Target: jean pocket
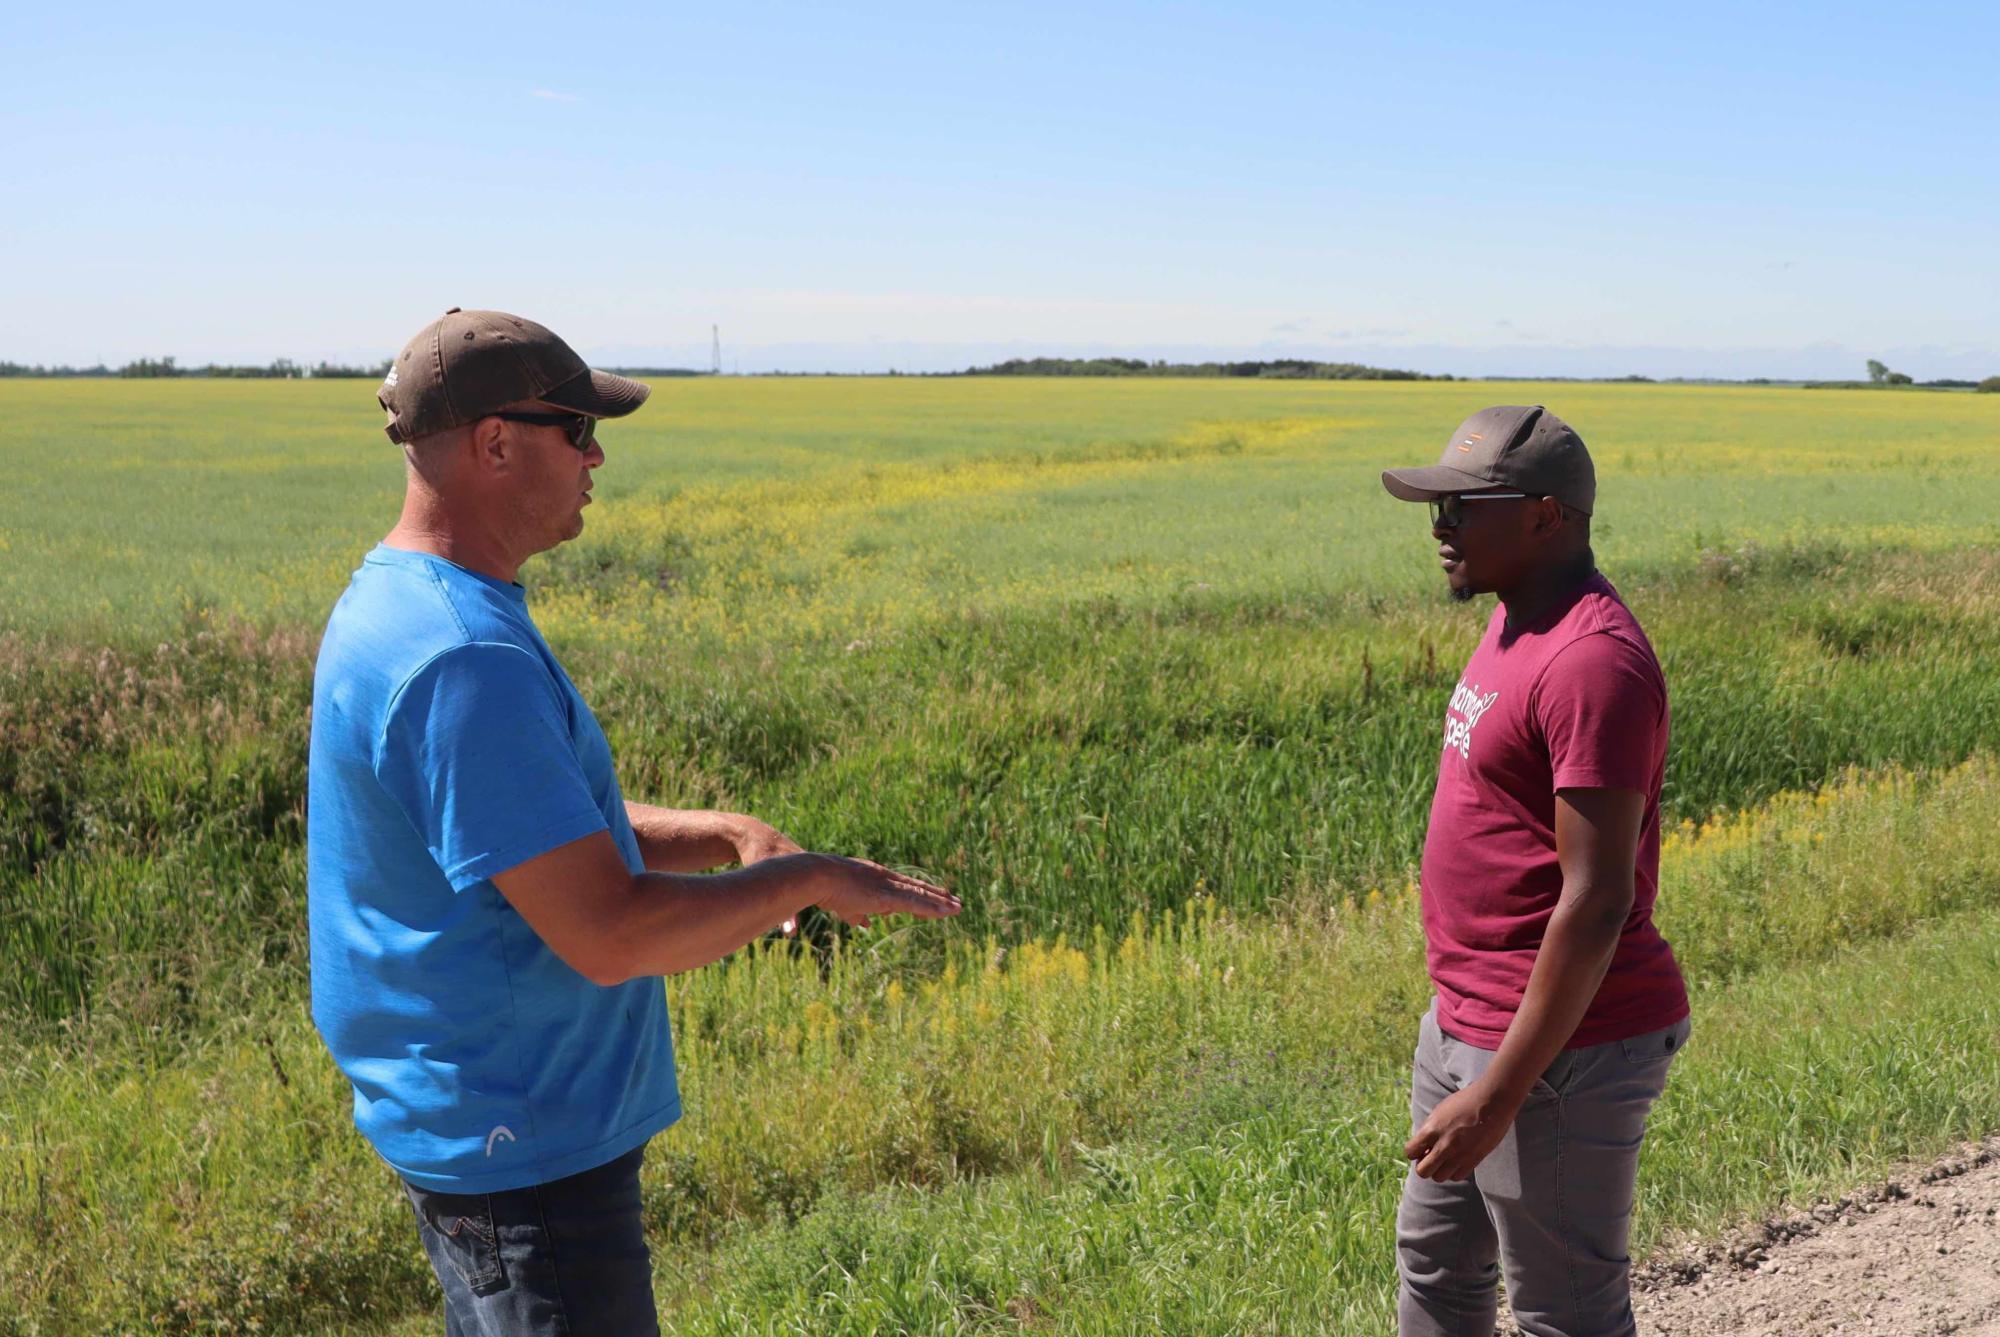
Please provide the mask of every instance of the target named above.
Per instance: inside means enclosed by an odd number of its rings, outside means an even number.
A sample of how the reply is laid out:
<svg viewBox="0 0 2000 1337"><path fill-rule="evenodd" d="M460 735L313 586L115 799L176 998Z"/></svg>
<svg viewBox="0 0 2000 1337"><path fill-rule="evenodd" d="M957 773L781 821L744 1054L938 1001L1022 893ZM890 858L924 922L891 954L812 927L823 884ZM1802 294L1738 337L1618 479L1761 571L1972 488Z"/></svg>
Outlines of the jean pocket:
<svg viewBox="0 0 2000 1337"><path fill-rule="evenodd" d="M1582 1051L1574 1050L1565 1050L1560 1052L1545 1070L1536 1079L1531 1089L1531 1096L1546 1099L1558 1099L1565 1095L1572 1079L1575 1075Z"/></svg>
<svg viewBox="0 0 2000 1337"><path fill-rule="evenodd" d="M411 1192L422 1224L436 1237L440 1253L475 1295L487 1295L505 1287L504 1271L490 1197L432 1193L418 1190Z"/></svg>
<svg viewBox="0 0 2000 1337"><path fill-rule="evenodd" d="M1660 1063L1672 1059L1684 1047L1690 1033L1690 1020L1684 1017L1681 1021L1660 1030L1629 1038L1619 1042L1625 1058L1630 1064Z"/></svg>

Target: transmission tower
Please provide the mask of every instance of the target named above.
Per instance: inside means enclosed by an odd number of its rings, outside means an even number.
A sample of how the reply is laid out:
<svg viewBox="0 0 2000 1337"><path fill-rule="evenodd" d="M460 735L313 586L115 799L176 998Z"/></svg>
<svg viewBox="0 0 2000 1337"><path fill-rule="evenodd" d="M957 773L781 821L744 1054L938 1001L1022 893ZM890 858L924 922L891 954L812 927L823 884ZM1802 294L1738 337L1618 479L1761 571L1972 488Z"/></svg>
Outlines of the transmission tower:
<svg viewBox="0 0 2000 1337"><path fill-rule="evenodd" d="M719 333L719 326L712 325L712 349L711 374L720 376L722 369L722 360Z"/></svg>

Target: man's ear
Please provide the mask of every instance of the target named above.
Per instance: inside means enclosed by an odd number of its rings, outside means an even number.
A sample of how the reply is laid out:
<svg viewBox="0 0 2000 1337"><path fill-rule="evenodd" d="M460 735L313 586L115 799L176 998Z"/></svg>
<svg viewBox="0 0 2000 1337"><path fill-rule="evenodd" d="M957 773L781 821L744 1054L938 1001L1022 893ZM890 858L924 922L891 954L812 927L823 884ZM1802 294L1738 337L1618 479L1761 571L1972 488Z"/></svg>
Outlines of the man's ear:
<svg viewBox="0 0 2000 1337"><path fill-rule="evenodd" d="M1532 522L1532 532L1539 537L1546 538L1557 534L1567 523L1562 503L1553 497L1543 497L1537 501Z"/></svg>
<svg viewBox="0 0 2000 1337"><path fill-rule="evenodd" d="M506 422L496 416L487 416L477 420L471 427L470 449L476 466L481 472L502 473L511 467L514 444Z"/></svg>

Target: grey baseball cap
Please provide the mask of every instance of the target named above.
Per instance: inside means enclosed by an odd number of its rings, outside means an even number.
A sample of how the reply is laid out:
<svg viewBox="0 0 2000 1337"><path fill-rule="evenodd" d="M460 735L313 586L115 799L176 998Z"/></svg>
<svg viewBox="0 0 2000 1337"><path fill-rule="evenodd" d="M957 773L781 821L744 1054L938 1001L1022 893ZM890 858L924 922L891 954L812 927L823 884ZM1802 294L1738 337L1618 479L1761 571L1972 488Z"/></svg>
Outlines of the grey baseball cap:
<svg viewBox="0 0 2000 1337"><path fill-rule="evenodd" d="M1385 470L1381 482L1392 495L1407 501L1428 501L1444 495L1500 488L1555 498L1587 516L1593 512L1595 493L1594 465L1580 436L1559 417L1538 406L1491 406L1472 415L1452 434L1436 466Z"/></svg>
<svg viewBox="0 0 2000 1337"><path fill-rule="evenodd" d="M540 324L504 312L453 308L419 332L400 352L378 392L378 401L391 418L384 430L393 442L406 442L473 421L518 401L537 400L593 418L621 417L637 409L651 393L649 385L590 367L562 339Z"/></svg>

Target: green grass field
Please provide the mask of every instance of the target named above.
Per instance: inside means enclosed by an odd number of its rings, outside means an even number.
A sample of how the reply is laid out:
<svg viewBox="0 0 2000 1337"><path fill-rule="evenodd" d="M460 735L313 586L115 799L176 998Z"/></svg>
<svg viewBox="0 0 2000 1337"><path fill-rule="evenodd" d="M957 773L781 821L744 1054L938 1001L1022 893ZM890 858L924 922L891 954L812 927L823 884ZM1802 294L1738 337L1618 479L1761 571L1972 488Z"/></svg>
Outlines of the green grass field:
<svg viewBox="0 0 2000 1337"><path fill-rule="evenodd" d="M1987 838L2000 724L2000 399L1906 393L1583 385L899 380L664 381L643 413L602 433L608 456L584 538L526 568L532 606L608 729L631 797L757 811L809 843L928 869L966 896L954 923L765 951L670 983L689 1115L648 1162L648 1211L669 1327L692 1332L1375 1330L1384 1322L1404 1068L1425 986L1409 888L1434 770L1438 713L1484 615L1445 602L1421 511L1381 492L1381 466L1429 462L1456 421L1485 402L1547 402L1580 428L1600 461L1599 556L1659 646L1675 705L1661 917L1700 993L1696 1038L1660 1111L1643 1186L1645 1240L1714 1227L2000 1125L1999 1021L1982 985L2000 957L2000 867ZM0 1030L0 1332L434 1331L427 1273L390 1177L346 1124L345 1092L305 1018L302 815L306 710L316 632L359 556L392 521L401 479L366 383L0 382Z"/></svg>

